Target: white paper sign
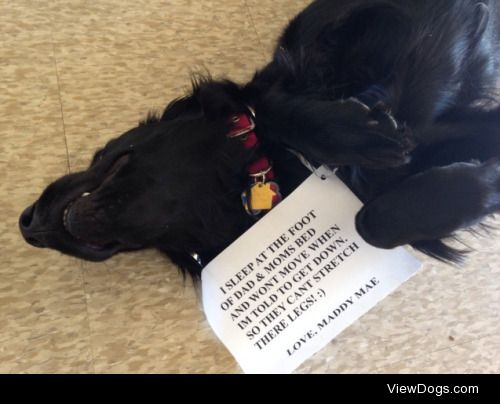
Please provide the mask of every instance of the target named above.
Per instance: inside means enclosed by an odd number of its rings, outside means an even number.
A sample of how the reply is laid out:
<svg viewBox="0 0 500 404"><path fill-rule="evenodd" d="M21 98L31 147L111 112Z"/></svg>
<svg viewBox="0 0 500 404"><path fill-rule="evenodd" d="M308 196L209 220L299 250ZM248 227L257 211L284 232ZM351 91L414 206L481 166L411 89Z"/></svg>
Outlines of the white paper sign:
<svg viewBox="0 0 500 404"><path fill-rule="evenodd" d="M328 175L326 181L314 174L285 200L207 266L202 273L203 304L207 319L215 332L247 373L289 373L331 341L337 335L417 272L422 264L402 248L388 251L375 248L365 243L355 230L354 218L363 205L343 182L323 167L318 173Z"/></svg>

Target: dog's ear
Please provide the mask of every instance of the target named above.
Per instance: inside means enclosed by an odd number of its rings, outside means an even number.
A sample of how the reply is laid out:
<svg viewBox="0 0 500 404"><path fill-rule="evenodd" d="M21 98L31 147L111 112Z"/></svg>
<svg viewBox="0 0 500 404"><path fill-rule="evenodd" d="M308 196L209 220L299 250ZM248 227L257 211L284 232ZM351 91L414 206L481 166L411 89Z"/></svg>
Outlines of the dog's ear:
<svg viewBox="0 0 500 404"><path fill-rule="evenodd" d="M193 95L200 105L204 115L209 120L227 119L227 117L245 111L245 102L243 98L243 93L240 87L235 83L228 80L220 81L216 81L209 79L200 79L193 82Z"/></svg>
<svg viewBox="0 0 500 404"><path fill-rule="evenodd" d="M161 120L164 121L169 121L179 119L190 119L202 116L202 110L200 105L198 101L192 96L187 97L179 98L173 101L167 106L162 115Z"/></svg>
<svg viewBox="0 0 500 404"><path fill-rule="evenodd" d="M188 119L199 118L205 116L209 121L224 120L229 116L246 111L246 103L244 100L242 89L236 84L228 80L217 81L213 80L209 77L195 77L192 79L193 87L192 94L175 100L168 105L162 115L161 120L165 121L179 119Z"/></svg>

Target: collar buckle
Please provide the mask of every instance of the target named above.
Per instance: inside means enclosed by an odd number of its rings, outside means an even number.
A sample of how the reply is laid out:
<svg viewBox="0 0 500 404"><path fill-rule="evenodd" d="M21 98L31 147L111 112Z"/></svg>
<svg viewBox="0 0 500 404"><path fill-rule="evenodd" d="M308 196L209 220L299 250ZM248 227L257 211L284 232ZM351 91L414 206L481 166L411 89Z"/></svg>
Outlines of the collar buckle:
<svg viewBox="0 0 500 404"><path fill-rule="evenodd" d="M231 122L234 126L228 135L229 138L233 139L245 136L254 131L256 126L254 117L243 113L241 114L235 115L231 118Z"/></svg>

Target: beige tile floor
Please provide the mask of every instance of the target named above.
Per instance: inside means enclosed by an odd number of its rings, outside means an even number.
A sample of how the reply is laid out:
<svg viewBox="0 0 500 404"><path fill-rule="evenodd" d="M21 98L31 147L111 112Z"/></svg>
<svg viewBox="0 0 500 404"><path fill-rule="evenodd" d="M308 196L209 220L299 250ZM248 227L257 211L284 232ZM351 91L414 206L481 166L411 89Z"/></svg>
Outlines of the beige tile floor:
<svg viewBox="0 0 500 404"><path fill-rule="evenodd" d="M153 251L119 256L103 264L85 263L53 252L33 249L23 243L17 229L17 217L24 206L33 201L47 183L65 173L85 167L95 146L135 124L150 108L159 108L188 88L190 71L207 67L215 76L226 75L237 81L248 79L256 68L263 65L281 28L308 0L103 0L96 2L80 0L0 0L0 171L3 179L0 184L0 373L78 372L103 373L126 372L240 372L236 363L211 332L203 316L199 297L166 259ZM500 372L500 236L479 239L466 238L476 248L467 266L457 269L426 260L425 269L301 367L298 372Z"/></svg>

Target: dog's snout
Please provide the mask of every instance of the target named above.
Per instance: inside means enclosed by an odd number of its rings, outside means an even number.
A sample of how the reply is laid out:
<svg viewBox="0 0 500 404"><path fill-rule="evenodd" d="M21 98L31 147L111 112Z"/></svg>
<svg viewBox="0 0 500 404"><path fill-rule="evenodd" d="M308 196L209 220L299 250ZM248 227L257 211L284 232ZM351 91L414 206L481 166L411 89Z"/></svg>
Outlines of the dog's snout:
<svg viewBox="0 0 500 404"><path fill-rule="evenodd" d="M38 234L38 231L34 225L35 203L24 210L20 217L19 221L19 225L21 233L26 241L33 246L41 248L46 247L43 238Z"/></svg>

